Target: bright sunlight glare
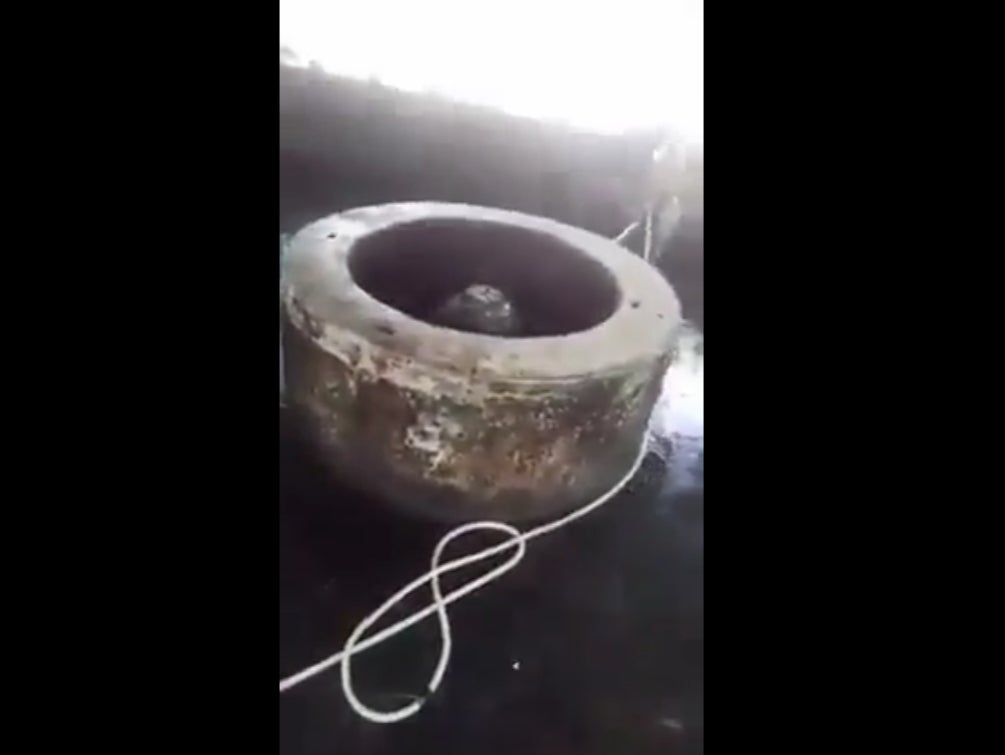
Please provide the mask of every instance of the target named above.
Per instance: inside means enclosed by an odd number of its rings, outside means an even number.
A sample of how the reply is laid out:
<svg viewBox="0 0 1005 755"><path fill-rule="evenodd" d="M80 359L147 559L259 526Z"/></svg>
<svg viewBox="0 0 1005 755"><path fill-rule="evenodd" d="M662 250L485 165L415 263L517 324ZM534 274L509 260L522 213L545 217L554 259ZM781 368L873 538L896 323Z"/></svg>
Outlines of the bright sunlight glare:
<svg viewBox="0 0 1005 755"><path fill-rule="evenodd" d="M456 100L496 107L514 114L566 123L585 129L614 133L640 128L665 127L689 143L703 142L703 0L508 0L491 4L468 0L280 0L280 44L289 48L304 62L313 61L332 74L375 80L400 89L435 92Z"/></svg>

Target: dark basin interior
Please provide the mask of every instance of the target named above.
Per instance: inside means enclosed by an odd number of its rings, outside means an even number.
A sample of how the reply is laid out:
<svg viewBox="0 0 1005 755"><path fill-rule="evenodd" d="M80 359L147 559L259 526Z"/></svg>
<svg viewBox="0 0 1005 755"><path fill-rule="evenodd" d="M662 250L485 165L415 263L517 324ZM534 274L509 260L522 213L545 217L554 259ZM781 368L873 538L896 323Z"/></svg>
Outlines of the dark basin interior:
<svg viewBox="0 0 1005 755"><path fill-rule="evenodd" d="M554 236L492 222L431 220L411 222L376 234L356 246L348 263L356 284L379 300L418 319L435 322L433 315L450 297L477 283L492 286L508 297L519 316L519 336L556 336L587 330L606 320L620 304L620 294L615 279L604 267Z"/></svg>

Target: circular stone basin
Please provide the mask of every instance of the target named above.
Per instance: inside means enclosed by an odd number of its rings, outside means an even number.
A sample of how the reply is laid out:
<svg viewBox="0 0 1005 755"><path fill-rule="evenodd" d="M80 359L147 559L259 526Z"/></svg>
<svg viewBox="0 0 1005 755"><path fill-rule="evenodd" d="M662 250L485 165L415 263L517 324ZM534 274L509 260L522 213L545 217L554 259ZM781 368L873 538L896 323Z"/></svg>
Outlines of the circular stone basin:
<svg viewBox="0 0 1005 755"><path fill-rule="evenodd" d="M497 519L512 521L541 518L584 504L607 490L627 471L636 456L671 357L681 320L677 297L658 271L610 240L555 221L504 210L439 203L404 203L355 209L312 223L293 237L283 261L284 364L288 404L324 460L341 479L383 501L438 520Z"/></svg>

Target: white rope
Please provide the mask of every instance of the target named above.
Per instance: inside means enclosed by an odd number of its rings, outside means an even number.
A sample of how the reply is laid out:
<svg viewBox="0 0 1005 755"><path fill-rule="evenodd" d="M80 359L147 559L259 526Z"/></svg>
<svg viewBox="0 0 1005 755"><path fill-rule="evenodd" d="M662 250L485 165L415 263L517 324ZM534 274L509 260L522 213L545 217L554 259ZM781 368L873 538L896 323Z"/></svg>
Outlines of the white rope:
<svg viewBox="0 0 1005 755"><path fill-rule="evenodd" d="M353 710L363 718L376 723L393 723L413 716L424 705L425 697L396 710L385 712L372 709L359 700L353 688L350 660L355 655L379 644L435 613L439 620L441 639L440 655L427 687L427 697L437 690L446 672L452 648L452 634L446 607L452 603L484 586L516 566L525 555L527 541L554 531L594 511L615 496L637 472L645 456L646 446L644 441L628 472L607 492L584 506L558 519L523 532L508 524L491 521L474 522L456 527L441 538L433 552L429 571L403 587L357 625L340 651L317 663L280 681L278 689L281 693L341 662L341 681L343 693ZM400 601L427 583L431 584L434 602L398 622L365 639L361 639L366 632ZM441 592L440 577L444 574L491 557L512 548L514 552L505 562L445 596ZM442 553L449 543L467 533L488 530L502 532L509 535L508 539L477 552L440 564Z"/></svg>
<svg viewBox="0 0 1005 755"><path fill-rule="evenodd" d="M622 245L629 236L639 225L640 221L634 221L625 228L619 235L614 238L614 242Z"/></svg>
<svg viewBox="0 0 1005 755"><path fill-rule="evenodd" d="M629 236L642 225L644 231L643 249L641 255L644 260L651 263L653 240L653 229L654 215L655 211L652 209L647 209L642 219L632 223L623 230L619 235L614 238L615 243L623 245Z"/></svg>
<svg viewBox="0 0 1005 755"><path fill-rule="evenodd" d="M650 209L645 216L645 233L643 251L643 259L647 262L651 262L652 244L652 230L654 210Z"/></svg>

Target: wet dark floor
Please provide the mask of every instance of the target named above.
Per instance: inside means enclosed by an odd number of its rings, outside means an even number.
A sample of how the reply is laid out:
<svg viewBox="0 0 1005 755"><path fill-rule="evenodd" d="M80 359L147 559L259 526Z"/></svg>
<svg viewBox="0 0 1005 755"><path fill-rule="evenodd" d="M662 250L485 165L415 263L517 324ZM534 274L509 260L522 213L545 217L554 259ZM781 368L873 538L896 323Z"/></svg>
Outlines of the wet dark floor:
<svg viewBox="0 0 1005 755"><path fill-rule="evenodd" d="M398 724L375 725L357 717L342 696L337 667L280 695L280 753L511 753L553 755L596 753L699 753L702 747L703 363L701 337L689 332L652 420L653 450L628 488L595 513L529 545L526 557L513 571L450 607L455 649L443 684L415 717ZM356 623L396 590L426 570L433 547L448 528L392 515L326 479L297 441L280 410L280 678L338 651ZM423 692L440 650L435 617L353 659L357 694L373 708L395 709ZM430 601L421 590L385 619L389 624ZM460 539L447 559L495 539ZM444 578L444 592L480 573L477 565L472 572Z"/></svg>

